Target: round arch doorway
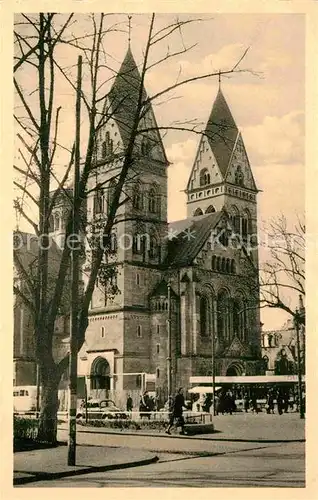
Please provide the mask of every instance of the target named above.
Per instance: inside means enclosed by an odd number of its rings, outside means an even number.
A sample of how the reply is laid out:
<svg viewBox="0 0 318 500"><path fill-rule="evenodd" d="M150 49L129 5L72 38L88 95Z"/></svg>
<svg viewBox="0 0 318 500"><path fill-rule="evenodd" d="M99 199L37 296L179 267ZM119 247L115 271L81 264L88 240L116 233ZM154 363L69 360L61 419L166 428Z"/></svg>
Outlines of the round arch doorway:
<svg viewBox="0 0 318 500"><path fill-rule="evenodd" d="M241 376L243 373L243 369L241 365L236 363L233 363L228 367L226 372L226 376Z"/></svg>
<svg viewBox="0 0 318 500"><path fill-rule="evenodd" d="M110 367L108 362L105 358L98 356L94 361L91 368L90 380L91 384L91 390L95 391L99 391L103 390L108 392L110 388Z"/></svg>

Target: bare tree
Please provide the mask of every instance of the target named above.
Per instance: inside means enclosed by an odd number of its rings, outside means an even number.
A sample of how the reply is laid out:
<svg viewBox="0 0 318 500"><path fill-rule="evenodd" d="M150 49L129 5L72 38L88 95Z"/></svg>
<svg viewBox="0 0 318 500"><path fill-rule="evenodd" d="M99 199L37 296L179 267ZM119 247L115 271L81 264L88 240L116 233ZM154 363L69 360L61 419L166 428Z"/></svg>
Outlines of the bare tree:
<svg viewBox="0 0 318 500"><path fill-rule="evenodd" d="M297 296L305 297L305 226L300 217L292 230L288 229L288 222L285 216L280 216L270 222L268 229L265 233L265 244L270 253L269 259L261 266L260 273L260 283L261 305L265 307L278 308L283 310L295 318L295 309L290 301L291 296Z"/></svg>
<svg viewBox="0 0 318 500"><path fill-rule="evenodd" d="M106 280L110 276L101 271L103 258L108 247L118 208L127 201L125 189L140 155L140 140L147 133L152 138L153 128L145 126L145 117L154 101L164 98L168 99L171 91L196 80L211 78L220 74L231 74L242 71L239 66L247 52L247 48L232 69L222 72L205 74L179 80L148 97L144 88L145 75L153 68L191 49L184 43L183 28L196 20L182 21L178 19L162 28L156 30L155 13L150 17L149 28L144 50L143 60L139 70L140 75L133 90L134 104L129 107L129 126L126 122L125 112L121 114L122 124L125 129L125 139L123 149L114 152L100 163L96 162L96 151L99 132L113 116L115 111L125 108L127 96L119 96L105 90L105 83L112 83L117 73L110 67L107 47L111 45L112 32L123 30L123 23L112 24L112 16L103 14L87 16L86 21L90 26L85 35L74 35L77 19L73 14L67 16L50 13L41 13L36 15L19 14L15 26L15 46L14 83L16 95L15 119L17 126L17 136L19 161L14 167L18 177L14 184L20 193L14 202L17 213L31 225L38 238L37 250L31 263L22 259L19 249L14 252L15 265L19 279L15 283L14 292L32 313L34 324L34 338L36 359L40 369L42 387L39 438L51 442L56 441L56 420L58 404L58 386L62 375L68 365L68 355L58 361L54 360L53 349L56 323L65 304L65 296L69 296L69 282L71 245L65 244L60 253L56 250L54 255L55 263L52 270L52 245L49 235L49 227L52 211L61 196L69 203L70 210L65 229L65 242L69 240L72 230L71 207L83 214L83 234L86 230L85 209L88 192L88 181L93 172L103 164L115 166L113 179L115 183L107 216L99 230L104 245L91 244L87 284L81 296L77 344L79 349L83 344L88 321L88 311L98 273ZM70 144L63 143L60 130L64 109L58 105L59 97L57 82L60 77L66 84L75 108L76 80L74 70L78 52L83 53L84 81L81 97L85 111L85 126L86 142L82 160L78 196L75 200L68 189L74 157L74 137ZM168 50L165 56L151 63L150 53L159 43L168 42L173 33L180 33L181 47L174 51ZM165 130L176 129L204 133L193 121L182 124L170 124L160 128ZM65 67L61 60L61 47L72 48L74 56L73 66ZM63 153L65 168L57 168L58 158ZM32 83L32 88L24 83L27 76Z"/></svg>

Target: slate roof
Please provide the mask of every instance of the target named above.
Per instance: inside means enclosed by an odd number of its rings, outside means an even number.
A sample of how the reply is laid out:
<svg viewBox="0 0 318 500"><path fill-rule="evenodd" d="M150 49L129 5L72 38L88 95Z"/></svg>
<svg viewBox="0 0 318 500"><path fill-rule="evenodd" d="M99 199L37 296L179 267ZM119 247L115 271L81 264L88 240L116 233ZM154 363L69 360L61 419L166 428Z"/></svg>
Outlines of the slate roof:
<svg viewBox="0 0 318 500"><path fill-rule="evenodd" d="M209 143L216 159L220 170L224 178L225 177L231 156L239 131L237 127L228 105L220 88L219 90L213 106L206 128L205 133L207 134Z"/></svg>
<svg viewBox="0 0 318 500"><path fill-rule="evenodd" d="M168 255L164 264L167 266L185 266L191 264L204 244L209 235L211 229L213 229L225 213L222 209L222 211L195 217L185 219L180 221L176 221L169 224L169 233L174 236L169 242L168 247Z"/></svg>
<svg viewBox="0 0 318 500"><path fill-rule="evenodd" d="M137 106L141 84L141 76L133 55L129 46L125 57L117 74L112 87L108 95L108 100L112 110L112 115L118 125L119 131L125 147L127 146L136 114ZM158 129L157 134L157 139L162 149L165 163L168 163L165 153L160 134ZM143 85L142 90L142 100L145 101L148 97L145 89ZM152 109L149 103L143 111L150 112ZM155 121L155 127L157 126Z"/></svg>

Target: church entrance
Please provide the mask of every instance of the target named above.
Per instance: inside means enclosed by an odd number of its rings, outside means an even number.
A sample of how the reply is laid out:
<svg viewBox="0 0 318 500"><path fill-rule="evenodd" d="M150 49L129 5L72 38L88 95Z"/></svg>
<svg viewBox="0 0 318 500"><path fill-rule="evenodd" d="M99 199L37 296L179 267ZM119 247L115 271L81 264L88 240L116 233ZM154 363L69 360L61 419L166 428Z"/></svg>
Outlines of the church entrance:
<svg viewBox="0 0 318 500"><path fill-rule="evenodd" d="M91 368L90 381L90 386L92 393L91 395L94 397L102 396L103 397L107 397L108 392L110 388L110 367L108 362L105 358L101 357L97 357L94 361Z"/></svg>
<svg viewBox="0 0 318 500"><path fill-rule="evenodd" d="M232 363L229 367L228 367L226 372L226 376L241 376L243 372L242 368L240 365Z"/></svg>

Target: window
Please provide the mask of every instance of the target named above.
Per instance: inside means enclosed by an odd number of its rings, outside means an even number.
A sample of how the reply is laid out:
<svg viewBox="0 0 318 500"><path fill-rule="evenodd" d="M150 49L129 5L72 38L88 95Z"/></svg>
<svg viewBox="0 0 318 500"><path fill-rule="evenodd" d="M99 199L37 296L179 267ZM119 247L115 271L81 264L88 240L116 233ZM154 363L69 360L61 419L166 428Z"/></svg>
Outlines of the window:
<svg viewBox="0 0 318 500"><path fill-rule="evenodd" d="M105 328L103 325L101 328L101 337L104 338L105 336Z"/></svg>
<svg viewBox="0 0 318 500"><path fill-rule="evenodd" d="M145 236L138 233L133 236L133 247L132 249L134 254L140 255L144 255L145 251L145 239L144 237Z"/></svg>
<svg viewBox="0 0 318 500"><path fill-rule="evenodd" d="M149 212L153 213L157 213L158 209L157 196L155 189L150 189L148 196L148 204Z"/></svg>
<svg viewBox="0 0 318 500"><path fill-rule="evenodd" d="M136 285L140 285L140 274L138 273L136 273Z"/></svg>
<svg viewBox="0 0 318 500"><path fill-rule="evenodd" d="M113 200L115 192L116 186L117 185L115 180L114 179L109 183L108 188L108 210L110 210Z"/></svg>
<svg viewBox="0 0 318 500"><path fill-rule="evenodd" d="M104 211L104 205L105 201L104 194L104 190L98 188L94 196L94 205L93 209L94 215L103 213Z"/></svg>
<svg viewBox="0 0 318 500"><path fill-rule="evenodd" d="M239 165L238 165L235 172L235 184L242 186L244 185L244 177L241 166Z"/></svg>
<svg viewBox="0 0 318 500"><path fill-rule="evenodd" d="M208 301L207 297L204 296L200 298L200 332L201 336L207 336L208 334Z"/></svg>
<svg viewBox="0 0 318 500"><path fill-rule="evenodd" d="M141 189L139 184L138 184L134 187L133 194L133 207L138 210L142 210L143 206L143 199Z"/></svg>
<svg viewBox="0 0 318 500"><path fill-rule="evenodd" d="M158 367L156 370L156 378L159 378L160 376L160 370Z"/></svg>
<svg viewBox="0 0 318 500"><path fill-rule="evenodd" d="M216 257L214 254L212 257L212 270L216 270Z"/></svg>
<svg viewBox="0 0 318 500"><path fill-rule="evenodd" d="M212 183L210 181L210 175L206 168L200 171L200 186L210 185L208 184Z"/></svg>
<svg viewBox="0 0 318 500"><path fill-rule="evenodd" d="M117 235L115 233L111 233L110 240L110 253L114 254L115 253L117 252Z"/></svg>
<svg viewBox="0 0 318 500"><path fill-rule="evenodd" d="M210 213L214 213L216 211L213 205L211 205L206 209L205 213L207 214ZM207 194L209 195L209 191Z"/></svg>
<svg viewBox="0 0 318 500"><path fill-rule="evenodd" d="M195 216L199 216L203 215L203 211L199 208L197 208L194 213L193 215Z"/></svg>
<svg viewBox="0 0 318 500"><path fill-rule="evenodd" d="M142 327L143 326L139 325L137 327L137 337L140 338L142 337Z"/></svg>
<svg viewBox="0 0 318 500"><path fill-rule="evenodd" d="M156 345L156 353L159 354L160 350L160 345L158 342Z"/></svg>
<svg viewBox="0 0 318 500"><path fill-rule="evenodd" d="M234 274L236 273L236 265L234 260L232 260L231 263L231 273Z"/></svg>
<svg viewBox="0 0 318 500"><path fill-rule="evenodd" d="M158 243L156 237L152 236L151 235L149 249L149 254L150 258L156 258L158 254Z"/></svg>

